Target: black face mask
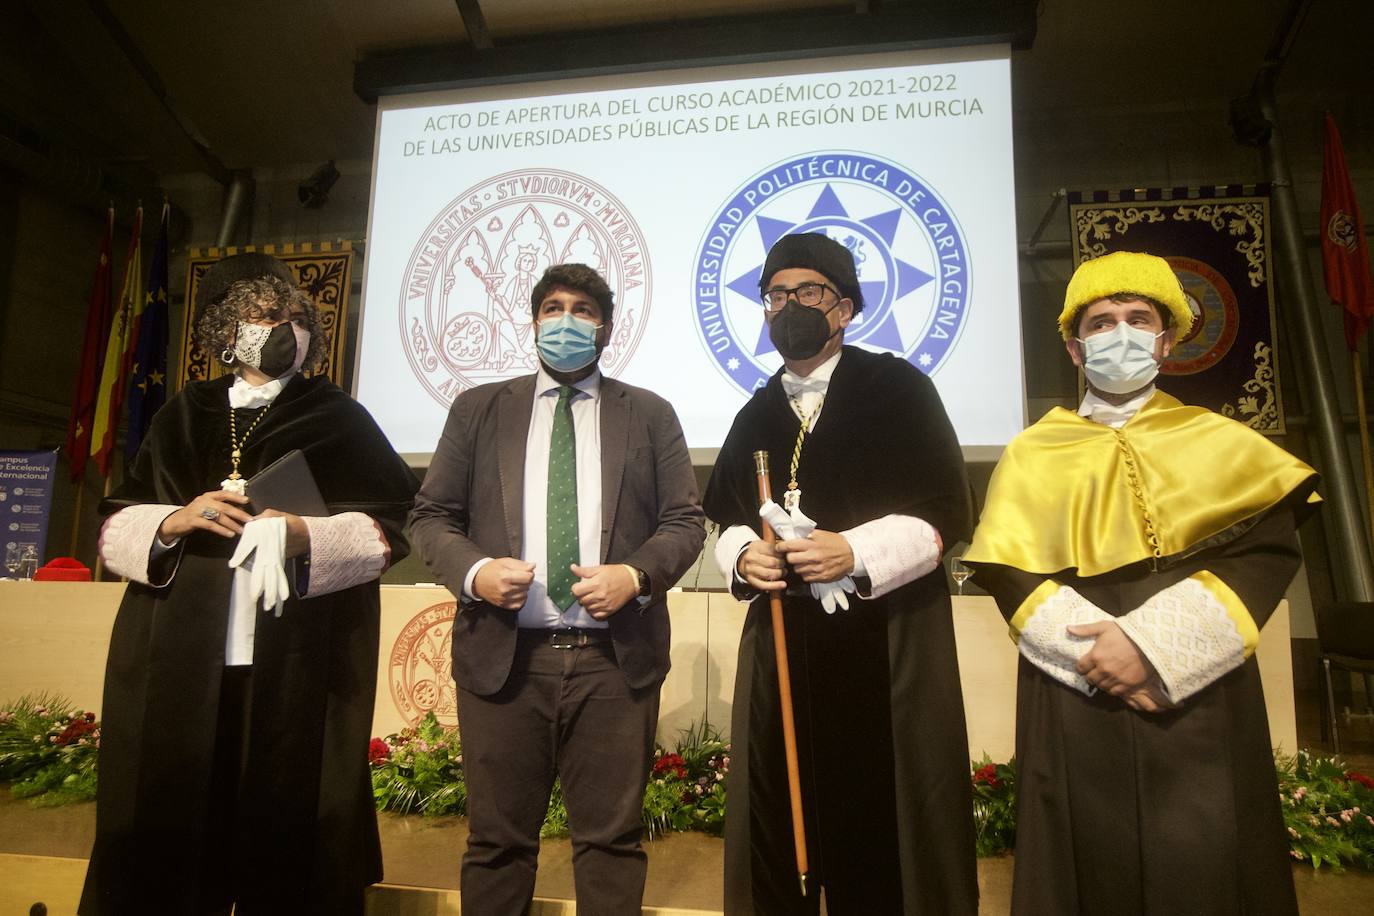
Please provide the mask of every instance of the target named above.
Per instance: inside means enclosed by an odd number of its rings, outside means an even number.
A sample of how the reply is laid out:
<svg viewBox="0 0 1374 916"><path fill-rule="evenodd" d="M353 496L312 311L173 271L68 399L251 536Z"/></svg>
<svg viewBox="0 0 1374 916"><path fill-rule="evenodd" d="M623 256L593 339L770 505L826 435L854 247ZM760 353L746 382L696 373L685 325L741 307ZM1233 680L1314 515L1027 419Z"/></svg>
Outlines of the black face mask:
<svg viewBox="0 0 1374 916"><path fill-rule="evenodd" d="M840 329L831 331L827 316L839 303L824 310L802 306L797 301L789 301L774 318L769 327L770 339L784 359L797 360L809 359L819 353L825 345Z"/></svg>
<svg viewBox="0 0 1374 916"><path fill-rule="evenodd" d="M272 328L264 339L249 332L247 324L241 323L233 349L234 355L243 363L257 369L272 378L277 378L294 368L299 346L291 322L284 322ZM261 346L255 351L254 344L261 340Z"/></svg>

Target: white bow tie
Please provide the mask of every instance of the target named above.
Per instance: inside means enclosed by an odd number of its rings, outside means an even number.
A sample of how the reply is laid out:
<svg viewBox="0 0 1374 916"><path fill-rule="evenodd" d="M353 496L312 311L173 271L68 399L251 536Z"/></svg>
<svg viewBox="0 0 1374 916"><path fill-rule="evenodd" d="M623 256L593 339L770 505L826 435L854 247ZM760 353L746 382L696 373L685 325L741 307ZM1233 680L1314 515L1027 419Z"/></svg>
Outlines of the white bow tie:
<svg viewBox="0 0 1374 916"><path fill-rule="evenodd" d="M1091 406L1090 419L1094 422L1112 427L1120 427L1132 418L1138 411L1138 406L1120 406L1102 403L1098 403Z"/></svg>
<svg viewBox="0 0 1374 916"><path fill-rule="evenodd" d="M781 379L785 392L792 396L796 396L806 392L812 392L823 393L827 390L829 379L797 376L789 370L785 370Z"/></svg>

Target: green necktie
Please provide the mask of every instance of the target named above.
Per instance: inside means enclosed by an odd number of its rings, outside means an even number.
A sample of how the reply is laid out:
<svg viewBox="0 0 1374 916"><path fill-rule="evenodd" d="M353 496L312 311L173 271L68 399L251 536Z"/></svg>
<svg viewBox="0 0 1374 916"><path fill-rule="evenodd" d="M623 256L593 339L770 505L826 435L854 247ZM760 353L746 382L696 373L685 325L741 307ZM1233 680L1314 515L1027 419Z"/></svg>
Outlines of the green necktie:
<svg viewBox="0 0 1374 916"><path fill-rule="evenodd" d="M546 554L549 597L560 610L565 610L577 600L570 589L577 579L569 565L580 562L575 439L571 402L576 389L561 385L554 415L549 454L546 512Z"/></svg>

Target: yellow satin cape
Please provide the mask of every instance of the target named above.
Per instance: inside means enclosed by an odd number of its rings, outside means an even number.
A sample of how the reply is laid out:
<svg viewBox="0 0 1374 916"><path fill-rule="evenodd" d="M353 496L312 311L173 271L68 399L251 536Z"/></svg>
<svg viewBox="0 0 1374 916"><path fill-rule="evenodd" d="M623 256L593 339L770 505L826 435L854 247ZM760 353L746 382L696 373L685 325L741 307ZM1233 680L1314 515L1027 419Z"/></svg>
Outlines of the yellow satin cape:
<svg viewBox="0 0 1374 916"><path fill-rule="evenodd" d="M1186 406L1160 390L1119 430L1056 407L1018 436L1008 447L992 476L986 504L965 561L998 564L1042 575L1075 568L1080 576L1096 576L1134 563L1183 555L1202 542L1306 489L1308 502L1318 502L1315 470L1249 428L1202 408Z"/></svg>

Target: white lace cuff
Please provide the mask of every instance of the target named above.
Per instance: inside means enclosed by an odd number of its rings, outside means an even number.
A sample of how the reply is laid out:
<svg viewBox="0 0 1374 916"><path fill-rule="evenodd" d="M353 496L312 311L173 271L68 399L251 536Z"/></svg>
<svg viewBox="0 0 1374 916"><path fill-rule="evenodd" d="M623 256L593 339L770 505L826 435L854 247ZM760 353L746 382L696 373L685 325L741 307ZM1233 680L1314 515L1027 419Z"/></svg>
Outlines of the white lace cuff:
<svg viewBox="0 0 1374 916"><path fill-rule="evenodd" d="M348 512L328 517L303 517L310 534L310 569L307 590L300 597L317 597L377 579L384 569L387 544L372 519L361 512Z"/></svg>
<svg viewBox="0 0 1374 916"><path fill-rule="evenodd" d="M871 593L861 597L876 598L932 572L940 563L941 545L939 535L929 523L917 517L893 514L871 521L840 533L849 543L855 555L855 575L867 575L871 584Z"/></svg>
<svg viewBox="0 0 1374 916"><path fill-rule="evenodd" d="M1227 601L1193 576L1162 590L1136 609L1118 619L1119 625L1154 666L1170 701L1179 703L1242 664L1248 654L1244 623L1238 624ZM1244 612L1250 630L1255 625ZM1226 588L1227 595L1235 596Z"/></svg>
<svg viewBox="0 0 1374 916"><path fill-rule="evenodd" d="M146 504L127 507L118 511L105 520L99 539L98 552L106 568L118 576L146 585L162 587L168 584L174 576L180 559L179 553L170 570L156 582L150 581L150 560L157 542L157 532L163 521L182 507L171 505Z"/></svg>
<svg viewBox="0 0 1374 916"><path fill-rule="evenodd" d="M1096 690L1076 669L1076 662L1092 648L1096 637L1078 637L1067 633L1068 626L1113 620L1111 616L1084 598L1072 588L1048 581L1029 596L1014 616L1011 624L1020 654L1051 678L1091 696Z"/></svg>

